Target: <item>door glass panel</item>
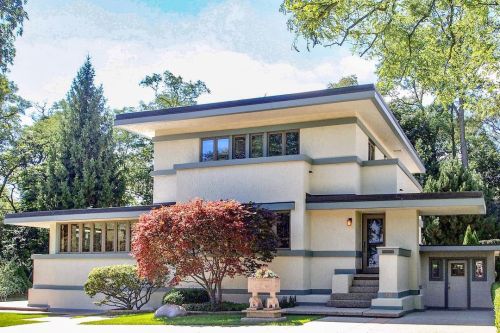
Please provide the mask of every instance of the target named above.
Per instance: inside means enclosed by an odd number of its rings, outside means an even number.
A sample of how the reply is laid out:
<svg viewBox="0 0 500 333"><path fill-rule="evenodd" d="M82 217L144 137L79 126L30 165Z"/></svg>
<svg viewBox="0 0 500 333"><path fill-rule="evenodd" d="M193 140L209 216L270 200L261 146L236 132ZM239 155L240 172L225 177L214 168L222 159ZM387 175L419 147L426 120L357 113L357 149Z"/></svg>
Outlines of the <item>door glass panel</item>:
<svg viewBox="0 0 500 333"><path fill-rule="evenodd" d="M251 144L250 149L250 157L255 158L259 157L263 157L263 135L261 134L253 134L255 135L251 135L250 144Z"/></svg>
<svg viewBox="0 0 500 333"><path fill-rule="evenodd" d="M115 224L113 223L106 223L106 234L105 251L108 252L112 252L114 251L115 231Z"/></svg>
<svg viewBox="0 0 500 333"><path fill-rule="evenodd" d="M238 137L233 137L233 159L244 159L246 156L246 137L244 136L236 136Z"/></svg>
<svg viewBox="0 0 500 333"><path fill-rule="evenodd" d="M277 156L282 155L283 148L282 145L282 133L272 133L268 135L268 156Z"/></svg>
<svg viewBox="0 0 500 333"><path fill-rule="evenodd" d="M90 252L91 236L91 224L85 224L83 225L82 252Z"/></svg>
<svg viewBox="0 0 500 333"><path fill-rule="evenodd" d="M221 138L217 140L217 159L220 160L228 160L229 158L229 139L227 138Z"/></svg>
<svg viewBox="0 0 500 333"><path fill-rule="evenodd" d="M63 224L61 225L60 226L60 247L59 251L62 252L67 252L68 250L68 226L67 224Z"/></svg>
<svg viewBox="0 0 500 333"><path fill-rule="evenodd" d="M71 227L71 252L79 252L79 244L80 234L79 225L75 224L72 224Z"/></svg>
<svg viewBox="0 0 500 333"><path fill-rule="evenodd" d="M367 264L368 268L379 268L379 257L377 247L383 246L384 242L384 222L383 218L368 218L366 226L367 248Z"/></svg>
<svg viewBox="0 0 500 333"><path fill-rule="evenodd" d="M451 276L465 276L465 265L462 263L451 263Z"/></svg>
<svg viewBox="0 0 500 333"><path fill-rule="evenodd" d="M118 223L118 251L122 251L122 252L126 251L126 242L127 224L125 223Z"/></svg>
<svg viewBox="0 0 500 333"><path fill-rule="evenodd" d="M210 161L214 159L214 140L212 139L206 139L202 141L202 149L201 160L204 161Z"/></svg>

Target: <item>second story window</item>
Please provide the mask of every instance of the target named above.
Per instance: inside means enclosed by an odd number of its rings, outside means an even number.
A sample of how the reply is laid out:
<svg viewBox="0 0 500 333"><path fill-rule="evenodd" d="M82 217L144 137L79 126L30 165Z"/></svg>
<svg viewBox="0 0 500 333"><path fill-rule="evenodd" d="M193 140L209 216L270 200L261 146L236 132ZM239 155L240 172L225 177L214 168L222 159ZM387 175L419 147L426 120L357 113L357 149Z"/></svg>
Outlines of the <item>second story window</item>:
<svg viewBox="0 0 500 333"><path fill-rule="evenodd" d="M299 154L299 135L298 131L290 131L290 132L268 133L268 156L291 155Z"/></svg>
<svg viewBox="0 0 500 333"><path fill-rule="evenodd" d="M368 160L375 160L375 146L374 142L370 139L369 138L368 147Z"/></svg>
<svg viewBox="0 0 500 333"><path fill-rule="evenodd" d="M262 134L251 134L250 137L250 157L255 158L264 156L264 135Z"/></svg>
<svg viewBox="0 0 500 333"><path fill-rule="evenodd" d="M233 137L232 158L235 159L242 159L246 158L246 136L244 135L235 136Z"/></svg>
<svg viewBox="0 0 500 333"><path fill-rule="evenodd" d="M211 138L203 139L201 145L201 161L224 160L229 160L229 137L221 137L219 138Z"/></svg>

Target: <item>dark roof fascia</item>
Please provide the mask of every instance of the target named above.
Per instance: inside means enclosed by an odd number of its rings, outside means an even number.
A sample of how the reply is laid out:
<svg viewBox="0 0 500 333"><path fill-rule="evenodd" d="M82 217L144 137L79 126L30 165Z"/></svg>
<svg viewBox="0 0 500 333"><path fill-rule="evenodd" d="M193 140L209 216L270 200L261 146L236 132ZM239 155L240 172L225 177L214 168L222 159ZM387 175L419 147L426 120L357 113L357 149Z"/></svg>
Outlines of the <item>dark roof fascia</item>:
<svg viewBox="0 0 500 333"><path fill-rule="evenodd" d="M175 114L210 110L263 104L288 101L321 97L338 95L361 92L372 91L376 91L374 84L364 84L366 85L361 85L338 88L287 94L254 98L227 101L194 105L188 106L161 109L149 111L145 111L125 113L116 115L115 121L119 121L123 120Z"/></svg>
<svg viewBox="0 0 500 333"><path fill-rule="evenodd" d="M486 244L482 245L419 245L419 252L469 252L500 251L500 245L491 245Z"/></svg>
<svg viewBox="0 0 500 333"><path fill-rule="evenodd" d="M376 201L420 200L452 199L483 198L483 192L440 192L438 193L410 193L388 194L381 194L359 195L352 194L342 195L316 195L306 194L306 203L347 202Z"/></svg>
<svg viewBox="0 0 500 333"><path fill-rule="evenodd" d="M5 219L12 218L32 217L45 216L73 215L80 214L110 213L121 212L146 211L163 206L167 206L175 204L175 202L166 202L150 205L137 206L117 207L96 208L78 209L66 209L62 210L40 211L35 211L16 213L6 214Z"/></svg>

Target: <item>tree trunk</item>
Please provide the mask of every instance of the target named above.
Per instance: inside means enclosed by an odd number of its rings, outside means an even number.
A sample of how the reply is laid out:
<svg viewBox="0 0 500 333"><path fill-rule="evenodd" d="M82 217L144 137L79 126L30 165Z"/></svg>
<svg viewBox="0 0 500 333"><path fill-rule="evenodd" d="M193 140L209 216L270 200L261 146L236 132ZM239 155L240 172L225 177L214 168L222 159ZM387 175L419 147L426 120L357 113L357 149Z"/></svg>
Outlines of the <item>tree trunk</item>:
<svg viewBox="0 0 500 333"><path fill-rule="evenodd" d="M212 311L216 311L217 307L216 290L214 289L210 289L209 293L211 306L212 310Z"/></svg>
<svg viewBox="0 0 500 333"><path fill-rule="evenodd" d="M467 144L465 134L465 122L464 115L463 100L461 97L459 100L458 113L458 117L460 136L460 142L461 156L462 164L464 168L468 168L468 155Z"/></svg>
<svg viewBox="0 0 500 333"><path fill-rule="evenodd" d="M219 282L217 285L217 306L218 310L221 310L222 304L222 283Z"/></svg>
<svg viewBox="0 0 500 333"><path fill-rule="evenodd" d="M455 159L457 155L455 137L455 127L454 106L452 103L449 108L450 109L451 123L451 133L450 133L452 148L452 155L453 159Z"/></svg>

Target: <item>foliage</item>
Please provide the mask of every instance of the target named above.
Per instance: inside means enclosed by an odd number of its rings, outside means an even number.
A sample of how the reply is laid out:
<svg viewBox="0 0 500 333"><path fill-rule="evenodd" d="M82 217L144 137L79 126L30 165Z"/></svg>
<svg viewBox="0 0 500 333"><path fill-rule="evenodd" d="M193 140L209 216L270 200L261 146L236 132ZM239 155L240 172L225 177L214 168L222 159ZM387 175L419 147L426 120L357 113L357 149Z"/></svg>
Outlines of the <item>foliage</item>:
<svg viewBox="0 0 500 333"><path fill-rule="evenodd" d="M5 327L21 325L36 323L40 322L38 321L31 320L31 319L47 317L47 314L32 314L16 313L12 313L2 312L4 313L0 313L0 327Z"/></svg>
<svg viewBox="0 0 500 333"><path fill-rule="evenodd" d="M475 231L472 231L472 229L470 225L468 225L465 233L463 241L463 245L480 245L479 240Z"/></svg>
<svg viewBox="0 0 500 333"><path fill-rule="evenodd" d="M192 201L159 208L141 216L135 227L132 243L132 253L137 260L140 274L151 279L169 276L169 285L174 286L188 279L194 281L207 291L214 309L220 305L222 294L221 285L224 278L254 272L261 262L271 262L276 251L277 239L271 228L278 218L272 212L257 208L252 205L243 205L235 201L206 201L196 199Z"/></svg>
<svg viewBox="0 0 500 333"><path fill-rule="evenodd" d="M109 319L103 319L95 321L90 321L82 323L84 325L162 325L197 326L245 326L250 325L241 323L242 314L217 314L195 315L190 315L182 317L170 318L155 318L152 312L145 314L138 314L117 316ZM257 325L276 326L295 326L302 325L311 321L322 318L322 316L316 315L287 315L287 320L280 322L263 323Z"/></svg>
<svg viewBox="0 0 500 333"><path fill-rule="evenodd" d="M153 89L155 96L155 100L148 108L169 108L196 104L196 101L199 96L205 93L210 93L210 91L204 82L199 80L194 82L190 81L186 82L181 76L176 76L170 71L166 70L163 74L154 73L145 77L140 83L140 85Z"/></svg>
<svg viewBox="0 0 500 333"><path fill-rule="evenodd" d="M112 129L113 121L111 113L106 109L102 87L97 87L94 82L95 72L88 56L85 62L78 72L67 95L66 101L63 105L64 112L60 129L60 144L49 153L48 176L45 196L50 205L49 209L62 209L115 206L122 204L125 187L117 160L114 152L113 133Z"/></svg>
<svg viewBox="0 0 500 333"><path fill-rule="evenodd" d="M500 245L500 239L489 239L485 240L480 240L479 243L481 245Z"/></svg>
<svg viewBox="0 0 500 333"><path fill-rule="evenodd" d="M348 76L343 77L337 82L329 83L327 87L330 88L340 88L344 87L355 86L359 84L358 81L358 79L356 75L350 75Z"/></svg>
<svg viewBox="0 0 500 333"><path fill-rule="evenodd" d="M500 282L496 282L492 284L491 288L492 298L494 306L495 318L495 325L498 333L499 331L500 333Z"/></svg>
<svg viewBox="0 0 500 333"><path fill-rule="evenodd" d="M451 216L429 217L424 217L424 240L426 244L441 245L462 244L465 231L468 225L478 231L478 239L485 239L494 238L499 232L495 217L483 217L475 215L466 216ZM484 185L481 178L477 173L465 168L456 160L441 162L439 173L437 176L429 177L424 188L424 192L451 192L474 191L480 191L484 189Z"/></svg>
<svg viewBox="0 0 500 333"><path fill-rule="evenodd" d="M5 301L9 297L16 295L21 295L26 293L31 285L27 276L22 266L21 267L16 259L12 259L8 261L4 260L0 261L0 301Z"/></svg>
<svg viewBox="0 0 500 333"><path fill-rule="evenodd" d="M263 267L257 270L256 271L252 276L256 278L262 279L263 278L279 278L279 276L274 272L268 269L266 265L263 265Z"/></svg>
<svg viewBox="0 0 500 333"><path fill-rule="evenodd" d="M208 312L213 311L213 307L211 303L209 302L205 302L203 303L190 303L182 304L182 305L187 311L191 311ZM240 311L244 310L248 308L248 304L244 303L235 303L226 301L222 301L220 305L220 311Z"/></svg>
<svg viewBox="0 0 500 333"><path fill-rule="evenodd" d="M163 304L169 303L172 304L181 305L187 303L193 303L197 304L202 303L206 303L210 301L210 297L205 289L193 288L180 288L178 289L172 289L166 293L163 299Z"/></svg>
<svg viewBox="0 0 500 333"><path fill-rule="evenodd" d="M17 36L21 36L23 32L23 21L28 19L27 13L24 9L24 6L28 0L2 0L0 7L0 73L6 73L8 64L12 64L15 56L15 50L14 43Z"/></svg>
<svg viewBox="0 0 500 333"><path fill-rule="evenodd" d="M360 56L378 61L376 73L380 80L378 85L384 93L391 92L400 95L405 91L422 106L424 97L431 97L437 103L457 117L460 141L461 160L464 166L468 167L468 147L465 130L467 113L484 116L498 114L499 91L499 41L497 32L499 24L499 6L494 2L473 2L466 0L451 1L441 0L385 0L381 1L351 0L284 0L281 9L285 14L289 14L288 27L296 36L296 41L303 36L309 45L339 46L350 45L352 52Z"/></svg>
<svg viewBox="0 0 500 333"><path fill-rule="evenodd" d="M139 277L137 267L133 265L114 265L110 266L98 267L92 269L84 286L85 293L92 298L101 294L105 297L94 303L100 306L104 305L115 306L121 309L125 309L130 310L135 309L139 310L143 306L149 301L153 292L164 284L164 280L160 278L159 279L151 280Z"/></svg>
<svg viewBox="0 0 500 333"><path fill-rule="evenodd" d="M279 300L280 308L291 308L296 306L297 304L296 296L290 296L286 297L281 297Z"/></svg>

